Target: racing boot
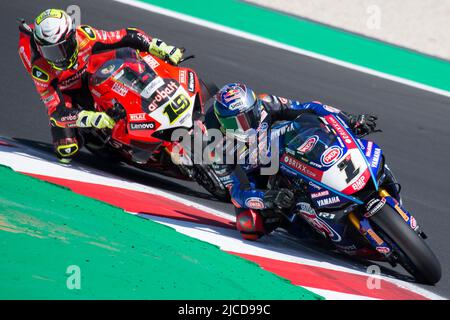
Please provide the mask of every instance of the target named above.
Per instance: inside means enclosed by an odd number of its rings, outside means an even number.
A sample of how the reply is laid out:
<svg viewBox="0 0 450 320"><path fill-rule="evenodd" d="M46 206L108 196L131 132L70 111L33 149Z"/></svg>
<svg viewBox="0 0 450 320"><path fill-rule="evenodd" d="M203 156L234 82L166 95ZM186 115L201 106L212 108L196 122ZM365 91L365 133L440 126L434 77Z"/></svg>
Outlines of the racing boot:
<svg viewBox="0 0 450 320"><path fill-rule="evenodd" d="M60 163L66 164L70 163L74 156L78 153L80 148L78 141L76 137L76 133L74 129L70 128L51 127L51 131L53 138L54 149L57 157Z"/></svg>
<svg viewBox="0 0 450 320"><path fill-rule="evenodd" d="M236 228L240 231L242 238L246 240L255 241L262 237L263 235L271 233L274 230L279 226L281 221L281 217L273 213L272 210L255 211L255 210L246 209L245 211L239 210L236 217Z"/></svg>

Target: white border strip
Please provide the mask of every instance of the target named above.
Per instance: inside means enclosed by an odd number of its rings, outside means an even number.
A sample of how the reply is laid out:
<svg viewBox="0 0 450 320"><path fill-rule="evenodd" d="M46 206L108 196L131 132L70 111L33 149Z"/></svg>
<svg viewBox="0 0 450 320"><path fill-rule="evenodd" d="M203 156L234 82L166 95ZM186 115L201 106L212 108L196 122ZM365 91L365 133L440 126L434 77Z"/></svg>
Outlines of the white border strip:
<svg viewBox="0 0 450 320"><path fill-rule="evenodd" d="M266 38L242 31L204 20L163 8L136 0L112 0L148 11L159 14L218 31L274 47L316 59L357 71L381 78L385 79L443 96L450 97L450 91L448 91L396 76L365 67L357 65L299 48Z"/></svg>

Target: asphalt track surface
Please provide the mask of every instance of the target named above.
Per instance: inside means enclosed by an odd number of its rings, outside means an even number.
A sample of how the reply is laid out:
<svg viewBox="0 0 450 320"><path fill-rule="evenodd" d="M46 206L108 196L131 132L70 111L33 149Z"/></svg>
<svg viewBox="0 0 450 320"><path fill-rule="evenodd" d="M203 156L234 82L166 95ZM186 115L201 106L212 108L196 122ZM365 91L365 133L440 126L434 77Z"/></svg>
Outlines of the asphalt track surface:
<svg viewBox="0 0 450 320"><path fill-rule="evenodd" d="M48 125L48 119L30 78L26 73L17 53L18 32L16 18L21 17L30 22L38 13L47 8L57 6L64 8L71 4L79 5L82 11L81 22L107 31L130 26L138 27L168 43L187 48L187 54L195 54L197 58L185 63L204 77L220 85L235 81L245 82L259 92L267 92L304 101L318 100L354 113L376 113L379 117L379 126L384 132L375 134L371 138L381 146L390 165L403 187L402 192L405 205L416 218L429 237L428 243L441 261L443 272L442 280L435 287L425 286L428 290L450 298L450 252L449 248L450 214L450 171L447 166L450 155L450 99L445 97L313 59L257 43L107 0L84 1L34 1L17 0L1 2L0 9L1 50L0 93L2 100L0 111L0 135L16 137L35 144L39 142L47 143L51 141ZM83 155L79 160L121 176L174 193L217 209L233 212L232 206L215 201L200 187L193 183L175 180L127 169L114 167L101 162L89 155Z"/></svg>

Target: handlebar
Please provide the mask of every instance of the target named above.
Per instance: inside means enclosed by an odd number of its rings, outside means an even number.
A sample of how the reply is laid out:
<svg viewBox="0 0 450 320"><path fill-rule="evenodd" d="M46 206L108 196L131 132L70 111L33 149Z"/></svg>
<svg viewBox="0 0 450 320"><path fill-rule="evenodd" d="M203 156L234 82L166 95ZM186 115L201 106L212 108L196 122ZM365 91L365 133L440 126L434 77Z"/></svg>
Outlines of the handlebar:
<svg viewBox="0 0 450 320"><path fill-rule="evenodd" d="M188 56L187 56L183 58L181 58L178 64L178 65L190 59L195 58L195 55L190 55ZM164 60L165 62L170 64L173 65L167 56ZM186 50L184 47L179 47L180 51L184 54Z"/></svg>

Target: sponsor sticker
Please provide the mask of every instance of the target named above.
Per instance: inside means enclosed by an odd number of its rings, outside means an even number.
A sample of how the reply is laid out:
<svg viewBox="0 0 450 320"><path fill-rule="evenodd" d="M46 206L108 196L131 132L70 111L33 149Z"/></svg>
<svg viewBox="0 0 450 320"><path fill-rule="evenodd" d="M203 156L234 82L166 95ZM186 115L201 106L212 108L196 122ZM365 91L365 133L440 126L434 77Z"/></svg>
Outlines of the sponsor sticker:
<svg viewBox="0 0 450 320"><path fill-rule="evenodd" d="M367 218L371 217L372 216L378 212L385 204L386 203L386 199L384 198L381 199L375 198L373 199L372 199L367 203L366 208L367 212L363 215Z"/></svg>
<svg viewBox="0 0 450 320"><path fill-rule="evenodd" d="M156 88L156 93L152 100L152 102L148 107L149 112L153 112L155 110L161 105L163 101L165 101L170 98L170 95L175 92L175 91L178 87L176 83L177 82L171 81L166 87L161 90L157 89Z"/></svg>
<svg viewBox="0 0 450 320"><path fill-rule="evenodd" d="M55 95L50 95L44 98L42 98L43 103L46 104L54 100L55 99Z"/></svg>
<svg viewBox="0 0 450 320"><path fill-rule="evenodd" d="M252 209L263 209L264 207L264 203L262 199L257 197L250 197L252 198L248 198L245 203L245 206Z"/></svg>
<svg viewBox="0 0 450 320"><path fill-rule="evenodd" d="M334 107L327 105L323 105L323 108L329 112L334 113L338 113L342 111Z"/></svg>
<svg viewBox="0 0 450 320"><path fill-rule="evenodd" d="M239 99L241 96L241 91L238 89L231 89L222 95L224 96L222 97L225 103L229 103L231 101Z"/></svg>
<svg viewBox="0 0 450 320"><path fill-rule="evenodd" d="M49 84L44 83L36 80L34 80L35 85L40 86L38 87L48 88Z"/></svg>
<svg viewBox="0 0 450 320"><path fill-rule="evenodd" d="M345 146L345 145L340 137L336 137L339 144L343 149Z"/></svg>
<svg viewBox="0 0 450 320"><path fill-rule="evenodd" d="M309 177L319 181L321 180L323 173L323 172L308 165L303 163L300 161L286 154L284 154L282 158L282 162L288 166L300 172Z"/></svg>
<svg viewBox="0 0 450 320"><path fill-rule="evenodd" d="M379 245L381 245L385 242L371 229L368 229L367 232L372 239Z"/></svg>
<svg viewBox="0 0 450 320"><path fill-rule="evenodd" d="M43 70L40 68L36 66L33 66L32 69L32 74L33 78L34 78L41 81L48 82L50 78L48 74Z"/></svg>
<svg viewBox="0 0 450 320"><path fill-rule="evenodd" d="M124 86L117 82L116 81L112 87L112 91L113 91L120 95L120 96L124 96L128 93L128 89Z"/></svg>
<svg viewBox="0 0 450 320"><path fill-rule="evenodd" d="M324 167L323 166L312 161L308 161L310 160L303 158L301 159L307 163L312 166L320 169Z"/></svg>
<svg viewBox="0 0 450 320"><path fill-rule="evenodd" d="M332 165L337 162L336 161L340 159L343 153L342 149L336 146L332 146L334 147L329 148L322 154L321 159L321 163L326 166L328 166Z"/></svg>
<svg viewBox="0 0 450 320"><path fill-rule="evenodd" d="M376 250L379 252L383 254L387 254L391 251L390 248L382 246L378 246L377 245Z"/></svg>
<svg viewBox="0 0 450 320"><path fill-rule="evenodd" d="M80 28L86 35L90 40L95 40L96 38L96 36L93 30L88 26L81 26ZM106 40L106 36L105 34L105 38Z"/></svg>
<svg viewBox="0 0 450 320"><path fill-rule="evenodd" d="M412 216L411 215L410 221L410 225L413 230L416 230L418 227L416 219Z"/></svg>
<svg viewBox="0 0 450 320"><path fill-rule="evenodd" d="M319 212L319 214L318 215L323 218L328 219L334 219L336 215L331 213L325 212Z"/></svg>
<svg viewBox="0 0 450 320"><path fill-rule="evenodd" d="M314 209L307 203L300 202L297 206L299 210L299 213L303 219L304 219L320 234L334 242L340 242L342 239L339 233L338 233L327 223L317 216Z"/></svg>
<svg viewBox="0 0 450 320"><path fill-rule="evenodd" d="M326 206L333 204L340 203L341 201L339 197L337 196L332 197L323 199L316 200L317 203L319 207Z"/></svg>
<svg viewBox="0 0 450 320"><path fill-rule="evenodd" d="M150 55L148 55L144 57L143 60L153 69L157 68L159 66L159 62L154 58Z"/></svg>
<svg viewBox="0 0 450 320"><path fill-rule="evenodd" d="M407 213L397 204L396 206L395 204L395 208L396 210L401 216L404 220L406 222L410 221L409 220L409 217Z"/></svg>
<svg viewBox="0 0 450 320"><path fill-rule="evenodd" d="M62 14L60 10L54 9L48 9L43 12L37 17L35 22L37 25L41 24L42 21L47 18L61 18L62 16Z"/></svg>
<svg viewBox="0 0 450 320"><path fill-rule="evenodd" d="M356 145L351 137L347 132L346 130L333 115L329 115L325 117L327 121L339 135L343 140L346 145L348 149L356 148Z"/></svg>
<svg viewBox="0 0 450 320"><path fill-rule="evenodd" d="M20 56L22 57L22 60L27 67L28 65L28 68L31 68L31 63L27 56L25 52L25 49L22 45L19 49Z"/></svg>
<svg viewBox="0 0 450 320"><path fill-rule="evenodd" d="M368 141L367 146L366 152L365 153L366 157L370 157L371 153L372 153L373 143L372 141Z"/></svg>
<svg viewBox="0 0 450 320"><path fill-rule="evenodd" d="M188 89L192 94L195 90L195 80L194 73L190 71L188 73Z"/></svg>
<svg viewBox="0 0 450 320"><path fill-rule="evenodd" d="M365 185L366 181L366 178L363 174L359 179L352 184L352 188L354 191L358 191L362 189Z"/></svg>
<svg viewBox="0 0 450 320"><path fill-rule="evenodd" d="M316 144L319 139L319 137L315 135L308 138L302 145L297 148L297 151L302 154L304 154L310 151L314 148Z"/></svg>
<svg viewBox="0 0 450 320"><path fill-rule="evenodd" d="M331 193L327 190L325 190L323 191L312 193L311 194L311 198L313 199L322 197L327 196Z"/></svg>
<svg viewBox="0 0 450 320"><path fill-rule="evenodd" d="M315 189L318 190L319 190L322 188L310 181L308 182L309 186L310 186Z"/></svg>
<svg viewBox="0 0 450 320"><path fill-rule="evenodd" d="M60 119L62 122L73 121L77 120L78 116L77 118L77 115L67 115L69 116L65 116Z"/></svg>
<svg viewBox="0 0 450 320"><path fill-rule="evenodd" d="M164 81L161 77L157 77L152 81L142 90L141 95L144 99L148 99L157 89L164 85Z"/></svg>
<svg viewBox="0 0 450 320"><path fill-rule="evenodd" d="M142 121L146 120L146 113L136 113L134 114L129 114L129 119L132 121Z"/></svg>
<svg viewBox="0 0 450 320"><path fill-rule="evenodd" d="M141 123L130 123L130 129L133 130L151 130L155 128L155 123L153 122L145 122Z"/></svg>
<svg viewBox="0 0 450 320"><path fill-rule="evenodd" d="M381 153L381 149L379 148L375 148L374 153L372 160L371 165L372 168L376 168L379 162L380 157Z"/></svg>
<svg viewBox="0 0 450 320"><path fill-rule="evenodd" d="M87 65L78 71L73 75L62 81L61 81L60 85L60 89L63 90L69 87L81 79L81 78L85 73L87 69Z"/></svg>
<svg viewBox="0 0 450 320"><path fill-rule="evenodd" d="M182 84L186 84L186 70L181 70L179 73L179 82Z"/></svg>

